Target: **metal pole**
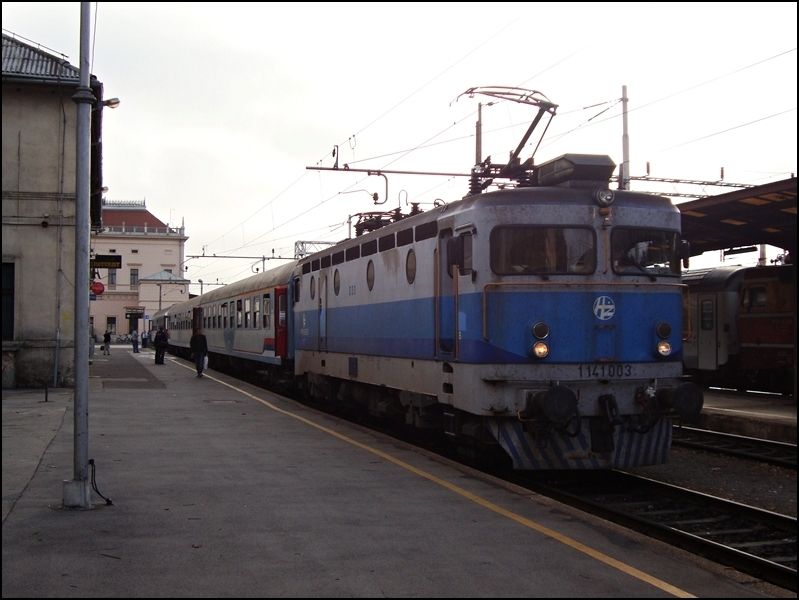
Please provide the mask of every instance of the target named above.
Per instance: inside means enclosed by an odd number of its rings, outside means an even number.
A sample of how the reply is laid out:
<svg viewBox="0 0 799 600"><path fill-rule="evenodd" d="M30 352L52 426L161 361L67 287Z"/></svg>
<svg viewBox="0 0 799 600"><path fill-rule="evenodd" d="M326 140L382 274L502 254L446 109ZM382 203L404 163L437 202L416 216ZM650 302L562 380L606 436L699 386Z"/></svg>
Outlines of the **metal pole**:
<svg viewBox="0 0 799 600"><path fill-rule="evenodd" d="M83 341L89 326L89 247L90 229L89 218L90 176L91 163L90 156L90 123L91 107L96 101L89 86L89 68L90 2L81 2L80 23L80 84L72 98L77 105L76 150L76 188L74 302L74 370L75 376L74 399L74 466L73 480L64 482L63 503L65 507L78 508L90 508L90 491L88 473L88 347Z"/></svg>
<svg viewBox="0 0 799 600"><path fill-rule="evenodd" d="M628 106L627 87L625 84L622 89L623 121L623 155L621 176L619 180L620 185L620 189L626 190L630 190L629 146L628 125L627 104Z"/></svg>

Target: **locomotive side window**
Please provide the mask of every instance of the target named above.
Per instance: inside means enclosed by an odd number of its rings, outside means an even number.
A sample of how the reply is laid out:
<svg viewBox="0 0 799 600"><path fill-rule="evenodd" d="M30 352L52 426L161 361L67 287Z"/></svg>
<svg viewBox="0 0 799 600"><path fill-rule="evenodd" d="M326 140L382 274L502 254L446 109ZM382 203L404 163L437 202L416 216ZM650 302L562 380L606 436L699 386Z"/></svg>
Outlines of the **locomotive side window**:
<svg viewBox="0 0 799 600"><path fill-rule="evenodd" d="M447 271L451 278L453 272L452 266L458 266L458 275L467 275L472 273L472 234L470 232L461 234L457 237L449 238L446 243L447 259Z"/></svg>
<svg viewBox="0 0 799 600"><path fill-rule="evenodd" d="M367 267L367 276L366 274L368 289L371 291L374 285L375 277L374 265L372 260L369 260Z"/></svg>
<svg viewBox="0 0 799 600"><path fill-rule="evenodd" d="M416 258L414 250L410 249L407 254L406 261L406 278L409 284L413 284L415 280L416 270Z"/></svg>
<svg viewBox="0 0 799 600"><path fill-rule="evenodd" d="M490 258L492 271L499 275L588 274L593 273L596 268L596 239L593 230L589 228L550 226L504 226L493 229L490 236Z"/></svg>
<svg viewBox="0 0 799 600"><path fill-rule="evenodd" d="M315 297L315 287L316 283L315 278L314 276L311 276L310 285L310 298L313 300Z"/></svg>
<svg viewBox="0 0 799 600"><path fill-rule="evenodd" d="M334 276L333 278L334 280L333 285L334 289L334 293L337 297L338 296L340 291L340 274L338 269L337 268L334 272Z"/></svg>
<svg viewBox="0 0 799 600"><path fill-rule="evenodd" d="M680 275L679 238L677 232L639 228L615 227L611 235L611 252L614 272L621 274L637 275L643 273L649 275L672 276L676 277Z"/></svg>

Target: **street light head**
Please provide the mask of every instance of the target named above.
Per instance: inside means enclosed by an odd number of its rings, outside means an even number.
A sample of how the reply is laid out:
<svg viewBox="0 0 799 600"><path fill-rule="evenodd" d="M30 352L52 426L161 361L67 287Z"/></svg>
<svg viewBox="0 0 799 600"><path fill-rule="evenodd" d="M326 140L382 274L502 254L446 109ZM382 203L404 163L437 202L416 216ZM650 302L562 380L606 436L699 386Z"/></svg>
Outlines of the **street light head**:
<svg viewBox="0 0 799 600"><path fill-rule="evenodd" d="M117 108L120 104L121 102L119 98L114 97L109 99L102 102L102 107L107 107L113 109Z"/></svg>

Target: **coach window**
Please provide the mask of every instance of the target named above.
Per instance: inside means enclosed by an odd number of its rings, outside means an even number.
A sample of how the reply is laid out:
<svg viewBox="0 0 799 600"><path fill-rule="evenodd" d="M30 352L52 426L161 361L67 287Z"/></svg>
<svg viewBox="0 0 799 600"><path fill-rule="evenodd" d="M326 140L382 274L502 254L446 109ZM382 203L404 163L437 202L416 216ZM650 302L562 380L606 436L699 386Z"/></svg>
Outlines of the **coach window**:
<svg viewBox="0 0 799 600"><path fill-rule="evenodd" d="M236 326L236 318L237 306L235 301L231 301L229 304L229 310L230 314L229 327L234 329Z"/></svg>
<svg viewBox="0 0 799 600"><path fill-rule="evenodd" d="M220 326L221 328L226 329L228 325L228 307L227 303L221 303Z"/></svg>
<svg viewBox="0 0 799 600"><path fill-rule="evenodd" d="M314 276L311 276L310 285L310 298L313 300L315 297L316 281Z"/></svg>
<svg viewBox="0 0 799 600"><path fill-rule="evenodd" d="M252 302L253 300L253 313L252 326L256 329L260 328L261 323L260 318L260 310L261 306L259 296L254 296Z"/></svg>
<svg viewBox="0 0 799 600"><path fill-rule="evenodd" d="M375 279L374 264L372 260L369 260L367 267L367 277L366 275L368 288L371 291L373 288Z"/></svg>
<svg viewBox="0 0 799 600"><path fill-rule="evenodd" d="M249 297L244 300L244 328L250 328L250 321L251 301Z"/></svg>
<svg viewBox="0 0 799 600"><path fill-rule="evenodd" d="M714 329L715 320L714 313L714 305L712 300L702 300L700 307L700 326L702 330L710 331Z"/></svg>
<svg viewBox="0 0 799 600"><path fill-rule="evenodd" d="M333 282L334 292L335 295L338 296L340 291L340 274L338 269L337 268L334 272Z"/></svg>
<svg viewBox="0 0 799 600"><path fill-rule="evenodd" d="M268 294L263 294L263 328L267 330L270 326L271 320L271 301L270 294L266 293Z"/></svg>
<svg viewBox="0 0 799 600"><path fill-rule="evenodd" d="M406 278L409 284L413 284L415 280L416 270L416 258L414 250L410 249L407 254L406 259Z"/></svg>

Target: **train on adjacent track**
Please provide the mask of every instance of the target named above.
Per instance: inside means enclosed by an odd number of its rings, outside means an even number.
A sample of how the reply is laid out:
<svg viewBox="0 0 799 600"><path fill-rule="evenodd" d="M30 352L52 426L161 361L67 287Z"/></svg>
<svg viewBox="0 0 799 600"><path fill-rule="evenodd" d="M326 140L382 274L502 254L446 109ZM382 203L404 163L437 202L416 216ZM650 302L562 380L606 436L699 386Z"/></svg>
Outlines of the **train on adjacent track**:
<svg viewBox="0 0 799 600"><path fill-rule="evenodd" d="M755 266L724 266L688 271L683 274L683 281L686 285L684 300L684 359L686 371L699 384L790 394L795 393L796 373L796 275L793 263Z"/></svg>
<svg viewBox="0 0 799 600"><path fill-rule="evenodd" d="M673 419L696 420L703 404L701 388L683 379L681 262L690 253L680 234L681 214L667 197L608 188L615 165L608 156L569 154L527 170L517 187L485 192L474 187L463 199L422 212L370 214L355 236L309 256L171 306L155 315L154 324L169 329L171 351L187 355L193 328L201 327L207 336L211 364L263 370L273 381L328 403L354 403L377 415L442 434L486 452L504 451L517 469L592 469L660 464L668 459Z"/></svg>

